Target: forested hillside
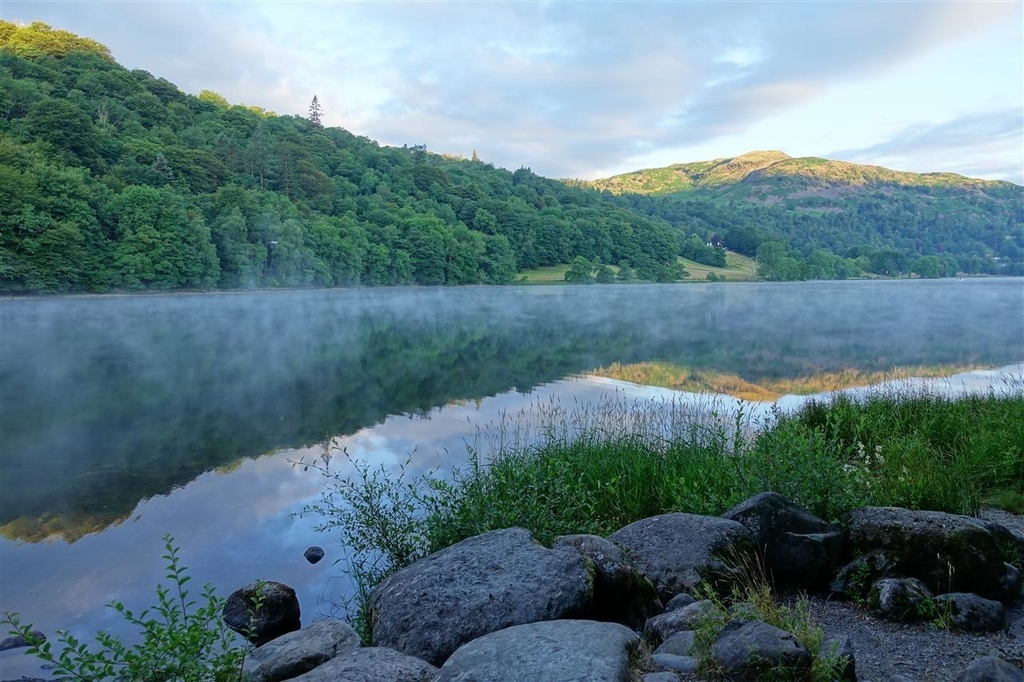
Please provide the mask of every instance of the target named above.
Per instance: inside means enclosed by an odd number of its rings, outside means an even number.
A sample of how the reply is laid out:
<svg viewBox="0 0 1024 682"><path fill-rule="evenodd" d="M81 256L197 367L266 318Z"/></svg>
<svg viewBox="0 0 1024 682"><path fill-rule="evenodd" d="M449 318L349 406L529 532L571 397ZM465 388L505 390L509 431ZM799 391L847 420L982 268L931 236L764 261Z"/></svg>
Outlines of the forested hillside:
<svg viewBox="0 0 1024 682"><path fill-rule="evenodd" d="M639 278L664 281L679 277L677 233L665 222L612 202L610 195L538 177L527 168L509 172L479 161L448 158L428 152L423 146L384 147L339 128L323 128L316 110L307 118L275 115L255 107L233 106L214 92L187 95L170 82L139 70L129 71L117 64L103 45L39 23L22 27L0 21L0 290L11 292L350 285L507 283L522 269L568 262L577 257L608 264L628 263Z"/></svg>
<svg viewBox="0 0 1024 682"><path fill-rule="evenodd" d="M232 105L215 92L188 95L165 79L117 65L104 45L40 23L22 26L0 21L0 292L66 292L358 285L509 283L523 270L573 263L566 280L585 282L631 279L672 282L686 275L676 256L711 266L725 266L726 248L757 259L757 275L768 280L846 278L866 275L940 277L961 273L1024 274L1024 188L942 174L916 175L817 159L791 159L780 152L761 152L730 159L644 171L594 183L564 182L539 177L526 168L511 172L480 161L433 154L422 145L387 147L339 128L325 128L315 101L308 117L280 116L253 106Z"/></svg>
<svg viewBox="0 0 1024 682"><path fill-rule="evenodd" d="M863 272L892 276L913 273L928 277L968 274L1024 274L1024 188L1012 183L979 180L948 173L917 174L818 158L792 158L779 151L753 152L735 158L649 169L583 184L616 193L620 204L696 232L704 239L758 259L759 270L766 279L823 279L850 276Z"/></svg>

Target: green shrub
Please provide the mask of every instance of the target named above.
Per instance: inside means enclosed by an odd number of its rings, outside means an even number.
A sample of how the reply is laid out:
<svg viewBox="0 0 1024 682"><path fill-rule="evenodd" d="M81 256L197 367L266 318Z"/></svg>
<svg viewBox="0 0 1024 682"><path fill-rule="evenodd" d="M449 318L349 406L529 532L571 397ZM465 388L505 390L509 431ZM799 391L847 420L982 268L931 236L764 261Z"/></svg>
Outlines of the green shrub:
<svg viewBox="0 0 1024 682"><path fill-rule="evenodd" d="M171 587L157 586L157 605L137 615L117 601L110 604L126 621L140 630L142 642L130 646L102 631L95 637L100 648L95 651L66 631L58 631L59 652L50 643L35 636L31 625L21 623L17 614L5 613L1 623L11 627L10 634L23 636L29 644L28 652L54 667L52 673L58 679L79 682L97 682L103 680L115 680L120 682L227 682L242 679L241 667L248 649L221 619L224 600L216 596L210 584L204 586L200 605L190 599L186 584L192 580L181 563L172 536L164 535L165 558Z"/></svg>

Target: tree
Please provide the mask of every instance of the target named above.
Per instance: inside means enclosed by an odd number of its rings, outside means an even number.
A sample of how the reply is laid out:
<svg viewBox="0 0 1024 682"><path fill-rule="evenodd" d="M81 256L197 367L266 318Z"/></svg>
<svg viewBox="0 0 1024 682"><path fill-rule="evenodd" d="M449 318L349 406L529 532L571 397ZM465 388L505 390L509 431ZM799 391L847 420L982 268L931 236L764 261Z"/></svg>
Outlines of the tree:
<svg viewBox="0 0 1024 682"><path fill-rule="evenodd" d="M583 283L594 283L593 270L593 264L585 258L581 256L576 256L570 265L564 276L566 282L578 284Z"/></svg>
<svg viewBox="0 0 1024 682"><path fill-rule="evenodd" d="M314 95L309 108L309 115L308 119L311 128L315 130L320 130L323 128L322 121L322 111L321 106L316 95Z"/></svg>

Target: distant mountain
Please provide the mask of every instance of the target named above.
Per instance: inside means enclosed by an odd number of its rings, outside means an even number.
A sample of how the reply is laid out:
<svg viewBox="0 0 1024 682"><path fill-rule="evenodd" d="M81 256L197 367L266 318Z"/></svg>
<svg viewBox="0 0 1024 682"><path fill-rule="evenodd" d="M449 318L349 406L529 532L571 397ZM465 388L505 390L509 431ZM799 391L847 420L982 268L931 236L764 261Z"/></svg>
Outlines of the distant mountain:
<svg viewBox="0 0 1024 682"><path fill-rule="evenodd" d="M736 157L646 169L580 184L612 193L625 206L665 220L704 239L759 259L759 265L786 257L785 268L762 267L759 274L768 279L828 278L832 272L851 277L861 272L888 275L950 276L957 273L1024 274L1024 188L1010 182L973 179L950 173L908 173L879 167L812 157L793 158L780 151L756 151ZM831 261L824 268L804 267L816 252L818 262ZM760 252L766 242L771 253Z"/></svg>
<svg viewBox="0 0 1024 682"><path fill-rule="evenodd" d="M675 164L662 168L640 170L590 182L590 186L618 194L627 193L659 195L685 192L717 198L772 202L792 198L794 194L831 198L854 195L879 186L940 188L946 190L966 190L999 195L1019 193L1022 188L1009 182L974 179L951 173L916 173L896 171L879 166L858 164L815 157L793 158L781 151L753 151L737 157L690 163Z"/></svg>

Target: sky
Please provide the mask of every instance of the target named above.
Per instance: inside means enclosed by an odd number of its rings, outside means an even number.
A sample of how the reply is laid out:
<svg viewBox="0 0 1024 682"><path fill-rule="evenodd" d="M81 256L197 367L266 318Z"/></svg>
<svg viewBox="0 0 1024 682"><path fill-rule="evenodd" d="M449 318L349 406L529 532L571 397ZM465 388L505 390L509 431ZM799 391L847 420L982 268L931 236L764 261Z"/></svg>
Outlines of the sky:
<svg viewBox="0 0 1024 682"><path fill-rule="evenodd" d="M324 122L389 145L426 145L430 151L480 159L508 169L527 167L547 177L591 179L668 164L731 157L753 150L778 149L792 156L818 156L917 172L945 171L1024 184L1024 2L833 1L747 2L290 2L147 0L0 0L0 19L26 23L37 20L105 43L120 63L167 79L191 94L211 89L236 104L254 105L282 114L307 115L314 94L322 105Z"/></svg>

